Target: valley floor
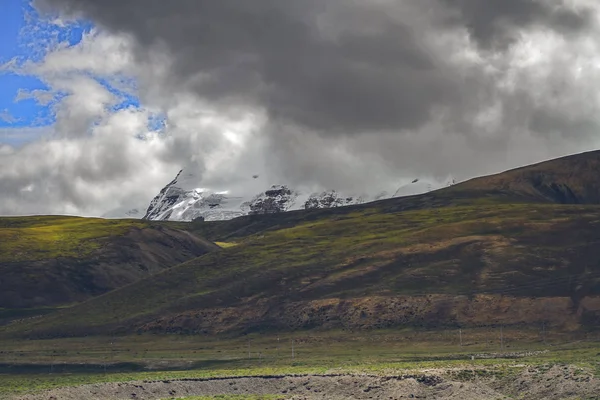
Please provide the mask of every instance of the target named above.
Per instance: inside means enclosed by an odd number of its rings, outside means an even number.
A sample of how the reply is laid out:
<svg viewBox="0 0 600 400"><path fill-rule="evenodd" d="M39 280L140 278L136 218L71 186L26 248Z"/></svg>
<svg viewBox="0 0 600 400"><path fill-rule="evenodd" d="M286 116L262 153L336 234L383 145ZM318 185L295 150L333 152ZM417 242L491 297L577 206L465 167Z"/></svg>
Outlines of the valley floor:
<svg viewBox="0 0 600 400"><path fill-rule="evenodd" d="M318 399L390 399L413 398L436 399L600 399L600 343L596 335L574 338L551 332L540 338L538 332L504 328L501 338L497 328L475 330L343 332L317 332L274 335L256 334L236 338L184 335L70 338L46 340L4 340L0 352L0 398L14 400L53 399L172 399L176 398L237 400Z"/></svg>

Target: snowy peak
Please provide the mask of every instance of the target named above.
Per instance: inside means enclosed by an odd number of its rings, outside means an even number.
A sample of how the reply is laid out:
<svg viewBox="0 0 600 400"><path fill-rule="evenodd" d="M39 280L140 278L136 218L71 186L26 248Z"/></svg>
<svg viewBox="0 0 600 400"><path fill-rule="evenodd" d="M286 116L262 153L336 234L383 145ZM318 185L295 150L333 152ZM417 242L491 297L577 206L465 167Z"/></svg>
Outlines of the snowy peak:
<svg viewBox="0 0 600 400"><path fill-rule="evenodd" d="M241 209L249 214L268 214L288 211L293 209L300 194L283 185L273 185L271 188L256 196L249 202L243 204Z"/></svg>
<svg viewBox="0 0 600 400"><path fill-rule="evenodd" d="M265 191L255 195L241 194L229 191L215 191L203 188L194 187L196 177L181 170L177 175L174 180L164 187L151 202L143 219L156 220L191 221L197 219L210 221L231 219L243 215L270 214L294 210L329 208L352 205L394 197L413 195L424 193L450 185L454 183L450 177L444 184L417 179L395 190L378 192L374 195L365 194L361 195L351 194L346 194L333 190L314 193L301 192L284 185L273 185Z"/></svg>
<svg viewBox="0 0 600 400"><path fill-rule="evenodd" d="M175 179L165 186L151 202L143 219L154 220L168 220L172 212L172 208L186 195L185 191L176 186L179 178L183 171L184 170L180 170Z"/></svg>
<svg viewBox="0 0 600 400"><path fill-rule="evenodd" d="M325 191L320 193L311 194L304 204L304 209L330 208L351 205L356 204L360 204L364 202L364 198L359 196L360 197L350 196L344 196L340 194L334 190L329 191Z"/></svg>

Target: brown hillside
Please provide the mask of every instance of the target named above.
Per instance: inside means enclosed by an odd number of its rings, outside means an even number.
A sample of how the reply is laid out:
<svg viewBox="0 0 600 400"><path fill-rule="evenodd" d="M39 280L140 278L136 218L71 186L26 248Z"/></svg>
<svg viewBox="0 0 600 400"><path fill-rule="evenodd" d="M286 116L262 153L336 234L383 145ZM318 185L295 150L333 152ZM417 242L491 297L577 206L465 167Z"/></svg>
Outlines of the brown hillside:
<svg viewBox="0 0 600 400"><path fill-rule="evenodd" d="M274 214L241 216L232 220L194 223L160 222L165 225L191 231L210 240L219 241L240 238L266 231L289 228L301 223L328 218L341 218L350 213L376 208L382 213L393 213L460 205L480 205L520 203L593 204L600 204L600 151L593 151L565 157L470 180L450 187L419 195L394 198L363 204L327 209L300 210Z"/></svg>
<svg viewBox="0 0 600 400"><path fill-rule="evenodd" d="M499 192L521 196L537 201L549 202L563 204L600 204L600 151L591 151L548 161L511 170L497 174L473 179L446 190L447 194L462 191L482 193Z"/></svg>
<svg viewBox="0 0 600 400"><path fill-rule="evenodd" d="M566 205L507 204L480 206L459 206L389 213L374 207L342 217L336 216L250 236L225 250L200 257L138 282L28 324L11 328L16 335L50 336L122 333L141 331L191 333L282 331L301 329L358 329L420 327L476 326L499 324L518 326L547 324L557 330L578 331L598 328L600 323L600 211L597 206Z"/></svg>
<svg viewBox="0 0 600 400"><path fill-rule="evenodd" d="M0 246L0 309L7 309L57 306L79 302L128 284L190 259L219 248L215 245L188 232L160 226L156 227L136 221L110 221L98 219L63 217L18 217L0 219L0 239L6 239Z"/></svg>
<svg viewBox="0 0 600 400"><path fill-rule="evenodd" d="M477 326L501 323L515 326L547 324L564 331L580 331L600 328L600 218L598 173L600 169L600 152L588 152L488 176L422 195L390 199L355 206L238 218L227 222L159 223L155 226L185 229L215 241L231 242L225 250L199 257L106 294L32 322L7 329L11 334L40 336L130 333L135 331L205 333L269 330L457 326Z"/></svg>

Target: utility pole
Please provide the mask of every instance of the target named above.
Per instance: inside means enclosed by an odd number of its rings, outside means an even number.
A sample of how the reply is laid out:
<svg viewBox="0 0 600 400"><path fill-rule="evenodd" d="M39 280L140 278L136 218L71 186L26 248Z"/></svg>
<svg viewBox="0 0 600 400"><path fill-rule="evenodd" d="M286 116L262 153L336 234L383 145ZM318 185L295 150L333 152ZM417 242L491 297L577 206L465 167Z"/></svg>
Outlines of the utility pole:
<svg viewBox="0 0 600 400"><path fill-rule="evenodd" d="M545 325L545 321L546 320L542 321L542 333L543 343L546 344L547 344L546 341L546 334Z"/></svg>
<svg viewBox="0 0 600 400"><path fill-rule="evenodd" d="M464 346L463 345L462 338L462 331L463 330L459 329L459 333L460 347Z"/></svg>
<svg viewBox="0 0 600 400"><path fill-rule="evenodd" d="M250 359L251 358L250 353L250 340L248 340L247 348L248 352L248 359Z"/></svg>
<svg viewBox="0 0 600 400"><path fill-rule="evenodd" d="M110 345L110 363L113 364L114 354L114 336L111 340Z"/></svg>
<svg viewBox="0 0 600 400"><path fill-rule="evenodd" d="M503 351L503 325L501 325L500 329L500 333L501 347L501 351Z"/></svg>
<svg viewBox="0 0 600 400"><path fill-rule="evenodd" d="M294 344L294 340L293 337L291 341L292 347L292 360L295 359Z"/></svg>

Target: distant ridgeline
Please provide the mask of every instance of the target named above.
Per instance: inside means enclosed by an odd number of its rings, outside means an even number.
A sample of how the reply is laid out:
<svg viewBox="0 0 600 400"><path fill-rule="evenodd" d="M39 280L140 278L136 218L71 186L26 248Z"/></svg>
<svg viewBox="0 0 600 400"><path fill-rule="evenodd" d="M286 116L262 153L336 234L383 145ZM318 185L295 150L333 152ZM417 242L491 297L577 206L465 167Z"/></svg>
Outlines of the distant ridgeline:
<svg viewBox="0 0 600 400"><path fill-rule="evenodd" d="M589 152L476 179L420 195L382 199L374 202L244 216L229 220L197 222L112 221L73 219L72 223L86 221L84 232L103 232L99 236L62 243L60 262L39 265L32 259L8 259L15 249L3 247L2 294L10 290L44 293L60 275L66 287L77 287L78 296L47 297L19 304L5 297L3 304L40 306L89 299L39 318L4 327L4 334L33 337L141 332L210 334L342 329L355 330L388 328L445 329L493 326L536 331L542 328L573 335L596 331L600 326L600 185L600 152ZM80 232L79 228L67 229L68 219L25 218L3 221L2 235L10 235L23 257L29 257L28 249L37 248L35 232L47 226L66 224L62 231ZM125 276L120 285L100 286L104 278ZM280 188L272 198L291 196L291 192ZM318 201L333 203L338 198L324 197ZM25 264L30 271L19 275ZM33 233L19 230L33 228Z"/></svg>

